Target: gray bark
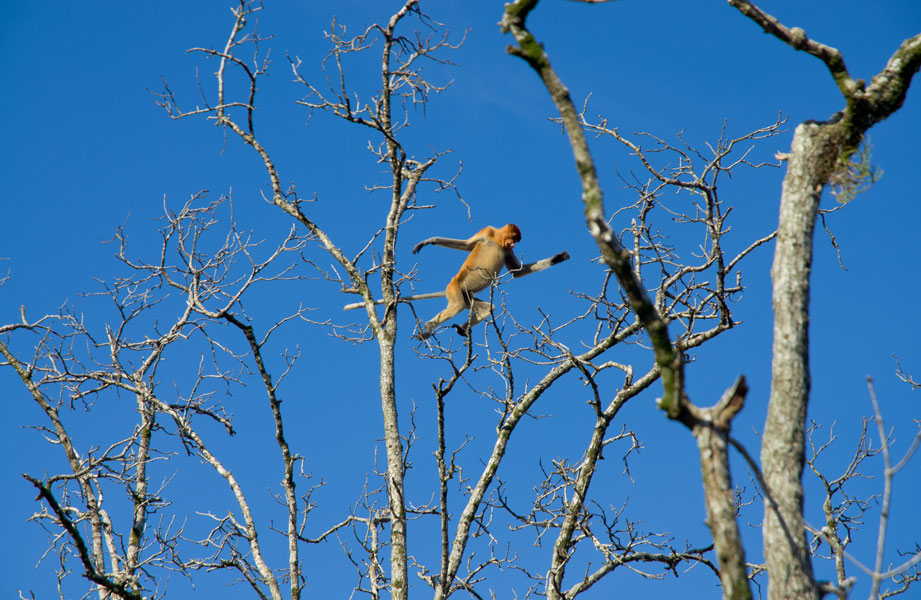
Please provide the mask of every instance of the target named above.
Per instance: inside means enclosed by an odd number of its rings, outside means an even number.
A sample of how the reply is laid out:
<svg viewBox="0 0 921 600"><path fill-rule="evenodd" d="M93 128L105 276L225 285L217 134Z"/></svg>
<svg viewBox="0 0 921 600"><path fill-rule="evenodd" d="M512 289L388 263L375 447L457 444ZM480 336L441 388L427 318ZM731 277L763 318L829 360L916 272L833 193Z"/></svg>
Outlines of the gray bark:
<svg viewBox="0 0 921 600"><path fill-rule="evenodd" d="M812 239L823 183L819 178L822 171L815 162L831 151L836 155L837 151L823 142L822 127L816 124L801 124L796 129L783 188L778 232L772 274L773 284L774 331L771 396L763 438L761 460L768 497L763 530L766 562L770 576L769 598L809 598L817 596L802 518L803 496L801 478L804 461L805 423L810 386L808 356L809 282L812 257Z"/></svg>
<svg viewBox="0 0 921 600"><path fill-rule="evenodd" d="M783 186L774 262L772 267L774 326L771 397L763 436L761 458L767 502L763 530L765 558L769 577L768 597L772 600L811 599L819 596L811 565L803 522L803 490L801 478L803 468L807 410L810 392L808 327L809 323L809 291L814 227L822 191L832 178L845 176L849 161L868 129L900 108L912 78L921 66L921 34L904 41L869 85L852 78L839 51L809 38L802 29L788 28L747 0L729 0L730 4L787 45L819 58L825 63L845 101L844 109L825 122L806 122L796 127Z"/></svg>

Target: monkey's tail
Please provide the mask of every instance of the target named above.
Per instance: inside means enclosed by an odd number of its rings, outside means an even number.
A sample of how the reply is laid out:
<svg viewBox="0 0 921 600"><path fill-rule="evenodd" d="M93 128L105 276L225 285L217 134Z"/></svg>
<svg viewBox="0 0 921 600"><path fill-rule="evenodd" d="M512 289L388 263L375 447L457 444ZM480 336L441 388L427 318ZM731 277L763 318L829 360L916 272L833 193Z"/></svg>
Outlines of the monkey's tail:
<svg viewBox="0 0 921 600"><path fill-rule="evenodd" d="M436 292L416 295L398 297L397 302L411 302L417 300L440 298L445 297L445 291ZM360 308L364 306L364 302L349 303L343 307L343 310L352 310ZM384 299L374 301L375 306L384 304Z"/></svg>

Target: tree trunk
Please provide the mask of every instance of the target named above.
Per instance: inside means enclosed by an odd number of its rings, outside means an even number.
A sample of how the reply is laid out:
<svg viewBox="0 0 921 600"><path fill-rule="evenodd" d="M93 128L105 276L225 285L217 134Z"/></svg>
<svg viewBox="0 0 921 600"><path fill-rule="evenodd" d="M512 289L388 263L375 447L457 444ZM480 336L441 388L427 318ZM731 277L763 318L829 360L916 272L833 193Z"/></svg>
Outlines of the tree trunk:
<svg viewBox="0 0 921 600"><path fill-rule="evenodd" d="M388 489L391 534L390 538L391 578L391 598L404 600L408 597L407 582L407 562L406 517L403 493L404 489L403 476L404 472L403 447L399 432L395 392L392 343L389 348L381 348L381 394L387 454Z"/></svg>
<svg viewBox="0 0 921 600"><path fill-rule="evenodd" d="M801 478L804 461L806 415L810 386L808 355L809 279L812 257L812 240L821 192L829 171L829 161L833 165L839 153L825 124L802 123L795 132L783 187L774 263L772 267L774 328L771 396L764 430L761 459L768 497L763 527L765 556L769 577L769 598L773 600L815 598L817 594L802 520L803 492Z"/></svg>

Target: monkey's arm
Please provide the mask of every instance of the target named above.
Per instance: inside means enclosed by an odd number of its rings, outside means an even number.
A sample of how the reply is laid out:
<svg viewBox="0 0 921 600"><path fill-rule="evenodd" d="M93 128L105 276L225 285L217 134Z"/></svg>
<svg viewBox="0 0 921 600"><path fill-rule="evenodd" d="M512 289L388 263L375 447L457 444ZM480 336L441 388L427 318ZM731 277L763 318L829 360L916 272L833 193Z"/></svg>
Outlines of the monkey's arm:
<svg viewBox="0 0 921 600"><path fill-rule="evenodd" d="M506 249L504 258L505 266L509 272L514 273L522 269L522 265L517 257L511 249Z"/></svg>
<svg viewBox="0 0 921 600"><path fill-rule="evenodd" d="M412 250L412 253L415 254L419 252L421 248L427 245L437 245L453 249L468 251L472 250L478 238L473 238L466 240L455 239L440 237L432 237L416 244Z"/></svg>
<svg viewBox="0 0 921 600"><path fill-rule="evenodd" d="M526 264L517 269L509 269L515 279L520 277L543 270L567 260L571 257L565 251L557 254L551 257L537 261L533 263Z"/></svg>

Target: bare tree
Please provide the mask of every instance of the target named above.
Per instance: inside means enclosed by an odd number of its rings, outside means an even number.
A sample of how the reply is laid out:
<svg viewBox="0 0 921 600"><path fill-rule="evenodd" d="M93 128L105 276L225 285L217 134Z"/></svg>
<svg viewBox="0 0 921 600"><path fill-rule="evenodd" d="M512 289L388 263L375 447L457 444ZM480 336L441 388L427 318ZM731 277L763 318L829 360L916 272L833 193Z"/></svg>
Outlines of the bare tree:
<svg viewBox="0 0 921 600"><path fill-rule="evenodd" d="M804 459L806 406L808 402L808 297L812 238L821 192L827 183L850 174L849 164L868 128L895 112L903 103L910 81L921 65L921 34L905 41L893 55L884 71L873 78L869 86L851 77L838 50L809 39L801 28L789 29L746 0L729 0L730 4L785 43L816 56L826 64L846 101L846 108L825 123L809 122L797 127L788 161L773 269L775 325L772 391L762 445L762 461L766 499L764 537L771 598L814 598L820 593L813 576L802 519L803 495L801 480ZM601 189L580 120L567 91L550 65L547 55L524 24L537 0L522 0L507 5L501 27L512 34L519 45L508 50L526 61L540 76L557 106L568 133L583 186L583 198L588 228L601 250L605 263L615 272L650 337L663 378L664 394L661 405L670 418L683 421L698 438L708 501L708 522L717 545L724 598L751 598L741 542L728 492L732 489L726 452L729 423L744 399L744 384L737 382L717 405L702 413L685 396L682 356L669 339L666 320L651 302L630 267L630 253L619 242L606 221Z"/></svg>
<svg viewBox="0 0 921 600"><path fill-rule="evenodd" d="M913 456L921 437L896 461L871 387L880 447L863 435L844 474L832 476L819 465L829 442L817 442L820 426L804 427L808 384L806 330L811 234L823 185L855 185L850 167L865 130L897 109L921 60L921 36L907 40L869 86L851 80L837 52L784 27L747 2L729 2L780 39L825 60L846 98L847 109L828 122L799 125L788 160L779 233L768 229L751 239L736 239L724 185L734 172L774 166L752 158L756 144L783 133L782 116L753 131L733 135L728 124L705 146L644 132L625 136L608 117L587 117L588 102L579 111L526 22L538 0L508 3L500 25L518 44L509 50L537 71L558 109L581 179L587 228L601 252L596 281L575 282L566 315L545 313L533 323L507 309L503 280L484 291L495 309L491 319L459 338L441 331L415 348L417 358L439 369L431 385L435 409L432 438L419 437L415 405L397 392L395 359L400 309L439 294L412 294L418 271L398 265L397 236L413 211L437 208L418 200L423 191L456 194L459 170L442 168L449 150L418 145L406 128L446 85L423 77L423 64L446 63L463 40L423 12L417 0L406 0L388 19L351 34L336 20L330 24L322 85L293 57L288 60L305 110L361 127L373 136L368 148L388 181L368 188L388 196L386 215L353 255L321 225L257 132L257 93L270 65L255 23L262 4L239 0L223 47L191 50L216 66L214 76L199 80L203 104L190 110L166 84L157 99L173 119L208 118L229 137L253 149L271 187L264 199L292 221L286 236L271 244L237 222L230 196L211 201L203 191L175 211L166 206L159 248L147 259L132 258L124 230L114 236L122 272L85 301L105 301L114 312L103 325L88 324L75 308L0 325L0 352L47 420L36 428L64 452L66 463L55 472L24 475L37 492L40 508L33 517L48 533L61 597L69 597L74 560L92 595L135 599L164 597L169 576L176 572L195 581L213 572L230 574L260 598L300 598L307 587L304 549L336 540L355 572L354 594L407 599L413 580L435 596L499 597L506 577L517 596L572 599L623 569L653 580L697 565L730 598L751 598L751 581L766 569L772 597L848 596L850 560L871 577L873 598L899 594L919 579L917 548L890 568L883 563L893 478ZM299 325L322 328L345 343L377 342L383 456L375 461L356 502L322 524L311 517L321 485L304 472L300 441L286 425L280 387L301 365L298 350L274 351L274 335ZM686 358L696 349L741 324L733 312L744 291L742 268L746 258L775 241L775 343L774 384L760 463L729 433L748 391L744 376L726 378L727 391L709 407L692 403L685 390ZM666 529L647 528L595 481L602 470L631 480L631 459L644 442L621 416L623 407L662 380L661 410L688 428L698 445L710 538L678 539ZM229 438L241 426L231 417L231 396L246 385L257 387L273 426L272 448L282 477L265 476L277 506L265 510L235 474ZM561 450L524 489L508 482L516 466L510 450L563 388L579 403L576 450ZM286 282L304 279L319 272L319 282L361 299L345 308L365 308L362 323L314 320L307 306L292 304L278 314L256 315L248 309L255 293L283 294ZM872 500L851 492L848 484L877 456L885 461L877 555L871 568L847 553L851 533ZM746 561L738 519L744 503L730 472L729 446L735 446L754 476L765 507L765 566ZM636 159L621 179L634 199L608 213L586 134L626 149ZM169 488L170 472L190 470L191 455L224 483L229 501L198 515ZM451 407L481 398L491 410L485 442L451 427ZM821 528L804 523L800 476L806 465L825 489ZM104 410L118 413L118 428L84 438L73 415ZM406 484L406 471L425 454L434 454L433 486L419 493ZM833 560L838 580L828 585L815 582L810 565L813 556ZM374 81L350 78L351 61L374 56ZM794 427L795 444L780 445L780 427ZM533 274L560 261L548 258L525 266ZM272 534L285 541L283 554L267 550ZM880 584L893 577L899 587L883 590ZM335 262L323 269L317 253Z"/></svg>
<svg viewBox="0 0 921 600"><path fill-rule="evenodd" d="M761 459L766 483L771 492L773 505L765 513L765 554L771 579L770 598L804 598L816 596L816 588L801 524L803 505L801 477L804 462L806 411L809 395L808 339L809 275L812 257L812 240L821 192L825 186L847 176L849 164L868 129L897 110L902 104L913 76L921 66L921 34L907 40L894 52L885 69L866 83L851 76L840 53L835 49L810 39L802 29L787 27L749 2L732 0L730 4L784 43L815 56L824 62L843 96L845 107L826 122L803 123L796 128L790 151L782 195L778 235L773 269L775 326L771 400L765 425Z"/></svg>
<svg viewBox="0 0 921 600"><path fill-rule="evenodd" d="M205 193L195 195L179 212L166 211L159 256L152 262L130 260L123 232L117 232L118 257L130 274L103 285L103 291L93 294L113 306L115 317L100 330L86 324L80 314L66 311L31 321L23 309L21 322L0 327L4 335L27 331L34 336L34 351L28 360L17 357L7 343L0 343L0 351L21 379L49 421L38 429L64 450L69 470L41 478L25 475L45 504L33 518L53 535L50 550L59 555L59 590L69 570L68 559L73 555L102 598L160 597L165 580L160 573L174 569L188 575L197 570L234 569L261 597L282 598L280 581L263 556L257 525L248 499L236 478L207 442L209 435L198 429L214 422L230 434L235 430L219 397L239 379L238 371L248 353L264 383L269 406L276 418L276 440L286 470L283 485L290 524L294 523L300 509L294 493L294 470L297 460L288 450L274 392L284 373L273 381L262 360L261 349L275 328L259 334L242 320L243 299L252 288L297 277L286 257L302 250L307 242L293 230L273 249L263 250L249 232L237 230L233 223L218 234L221 210L229 211L229 198L204 203ZM150 522L171 504L156 464L176 459L177 451L196 455L224 479L237 505L239 517L210 515L214 529L193 544L213 553L184 559L177 549L188 539L184 524L169 519ZM87 449L80 449L61 412L71 413L78 407L121 412L122 396L134 399L136 421L132 424L130 411L120 419L125 431L100 435ZM199 347L199 363L183 375L182 387L174 393L158 381L163 363L181 344ZM243 332L251 352L239 354L217 334L223 321ZM290 532L293 548L289 564L292 592L299 592L302 582L296 550L297 529ZM127 529L117 527L126 499L130 517ZM300 310L279 320L279 324L303 315Z"/></svg>
<svg viewBox="0 0 921 600"><path fill-rule="evenodd" d="M204 115L238 136L259 154L272 184L271 202L308 231L348 274L342 289L360 295L364 301L369 325L380 352L380 389L386 457L387 510L370 520L369 529L387 521L390 528L389 546L390 564L388 587L393 598L408 597L406 532L407 522L404 485L406 458L399 424L394 378L394 346L397 336L396 303L401 275L396 271L395 244L405 212L413 208L419 183L433 182L443 187L451 187L450 181L434 180L427 174L442 154L436 153L424 160L415 160L399 141L400 132L407 124L408 111L417 104L425 104L430 94L443 90L421 78L419 62L438 59L439 50L451 47L446 31L434 39L417 37L414 41L396 33L397 27L410 15L428 23L416 0L408 0L384 25L374 24L356 36L346 37L344 28L334 22L328 34L333 47L327 60L337 65L339 78L323 92L298 74L298 62L291 63L295 75L304 85L309 95L302 103L311 109L328 111L351 123L371 129L379 136L379 145L371 150L381 163L389 165L391 181L378 189L390 190L390 208L385 222L358 254L350 259L305 212L293 185L286 191L270 154L256 136L254 125L255 100L258 78L264 73L268 63L259 54L259 35L246 32L247 22L262 6L243 0L235 11L235 24L223 50L200 48L193 49L219 62L214 103L192 111L182 111L168 88L162 96L162 104L175 119ZM343 56L380 44L381 59L379 95L363 101L348 88L341 66ZM249 84L249 92L244 100L231 100L225 86L225 72L228 67L242 71ZM379 263L369 268L359 265L363 256L381 236L383 240ZM380 277L380 288L385 310L382 318L376 313L369 276ZM250 63L239 56L241 48L251 44L255 51ZM372 596L377 597L378 575L369 572ZM292 552L296 552L296 543L292 537Z"/></svg>

